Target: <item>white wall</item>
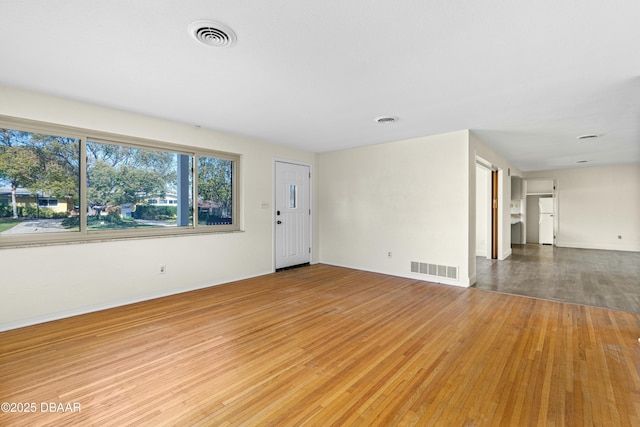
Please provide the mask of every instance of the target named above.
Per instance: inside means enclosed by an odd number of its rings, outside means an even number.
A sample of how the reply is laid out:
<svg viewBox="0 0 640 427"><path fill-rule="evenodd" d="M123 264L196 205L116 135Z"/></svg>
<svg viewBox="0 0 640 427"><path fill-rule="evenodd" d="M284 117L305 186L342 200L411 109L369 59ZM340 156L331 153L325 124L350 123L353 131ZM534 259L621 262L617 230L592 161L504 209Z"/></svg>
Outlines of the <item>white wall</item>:
<svg viewBox="0 0 640 427"><path fill-rule="evenodd" d="M315 154L304 152L241 137L55 97L0 86L0 114L169 142L232 152L241 154L241 226L244 232L209 235L160 238L0 250L0 330L12 328L93 310L263 274L273 271L272 209L261 209L262 201L272 203L273 158L285 159L311 164L315 172ZM313 233L313 261L318 261L317 224ZM160 276L158 267L166 263L167 273ZM317 185L314 179L314 198L317 193Z"/></svg>
<svg viewBox="0 0 640 427"><path fill-rule="evenodd" d="M320 262L467 287L475 283L476 231L476 155L481 156L500 169L499 224L499 260L510 256L510 182L509 171L520 174L507 161L490 149L468 130L322 154L318 154L320 221ZM410 272L411 261L459 267L458 281ZM392 258L388 258L387 252L392 252Z"/></svg>
<svg viewBox="0 0 640 427"><path fill-rule="evenodd" d="M590 167L548 171L530 172L525 173L525 178L557 178L558 198L558 227L556 244L560 246L582 248L633 251L640 251L640 165L622 165L618 166ZM619 234L623 239L618 239Z"/></svg>
<svg viewBox="0 0 640 427"><path fill-rule="evenodd" d="M320 262L426 280L435 280L431 277L410 272L410 262L415 261L459 267L459 281L437 280L446 283L467 286L469 274L467 262L468 229L468 131L450 133L322 154L317 155L320 174ZM390 250L393 258L386 256Z"/></svg>
<svg viewBox="0 0 640 427"><path fill-rule="evenodd" d="M488 246L490 243L490 216L491 194L490 189L491 175L489 170L480 166L476 166L476 256L486 257L488 254Z"/></svg>

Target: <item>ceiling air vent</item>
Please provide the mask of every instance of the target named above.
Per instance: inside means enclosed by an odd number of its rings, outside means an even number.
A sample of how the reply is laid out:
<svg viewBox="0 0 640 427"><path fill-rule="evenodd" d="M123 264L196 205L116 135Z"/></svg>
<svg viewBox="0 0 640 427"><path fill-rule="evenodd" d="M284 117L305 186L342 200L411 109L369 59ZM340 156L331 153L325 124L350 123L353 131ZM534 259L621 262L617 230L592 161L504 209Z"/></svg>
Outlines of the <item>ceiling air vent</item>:
<svg viewBox="0 0 640 427"><path fill-rule="evenodd" d="M188 28L188 32L194 39L203 44L213 47L228 47L234 44L237 39L236 34L230 28L223 24L217 22L200 20L192 23Z"/></svg>
<svg viewBox="0 0 640 427"><path fill-rule="evenodd" d="M375 118L375 121L380 124L384 124L396 122L398 119L398 117L392 116L383 116Z"/></svg>
<svg viewBox="0 0 640 427"><path fill-rule="evenodd" d="M580 140L594 139L599 137L601 135L593 134L587 134L579 136L578 135L577 139Z"/></svg>

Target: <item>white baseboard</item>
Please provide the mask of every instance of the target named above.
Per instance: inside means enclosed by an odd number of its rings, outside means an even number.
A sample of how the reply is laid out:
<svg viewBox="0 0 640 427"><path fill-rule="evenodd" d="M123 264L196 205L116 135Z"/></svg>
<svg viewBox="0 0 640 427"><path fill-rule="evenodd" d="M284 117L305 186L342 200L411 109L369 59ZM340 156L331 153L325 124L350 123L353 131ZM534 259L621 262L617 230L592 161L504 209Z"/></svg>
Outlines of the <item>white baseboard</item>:
<svg viewBox="0 0 640 427"><path fill-rule="evenodd" d="M477 281L477 277L475 273L474 274L470 276L469 281L469 285L467 287L473 286L476 282Z"/></svg>
<svg viewBox="0 0 640 427"><path fill-rule="evenodd" d="M511 256L512 254L512 249L510 248L505 252L503 253L501 258L498 260L504 260Z"/></svg>
<svg viewBox="0 0 640 427"><path fill-rule="evenodd" d="M609 250L619 251L634 252L640 252L640 243L634 244L617 245L607 244L592 243L576 242L569 242L557 240L556 246L561 247L584 249Z"/></svg>
<svg viewBox="0 0 640 427"><path fill-rule="evenodd" d="M16 329L71 317L137 303L192 291L206 288L228 283L260 276L273 273L271 272L262 273L236 278L230 280L196 285L185 288L176 289L159 293L149 294L118 300L68 310L7 322L0 324L0 332Z"/></svg>
<svg viewBox="0 0 640 427"><path fill-rule="evenodd" d="M435 283L448 285L462 287L469 287L476 282L470 283L470 280L452 280L447 278L414 273L405 273L393 272L347 265L328 262L322 262L322 264L346 268L380 274L398 277L413 279L431 283Z"/></svg>

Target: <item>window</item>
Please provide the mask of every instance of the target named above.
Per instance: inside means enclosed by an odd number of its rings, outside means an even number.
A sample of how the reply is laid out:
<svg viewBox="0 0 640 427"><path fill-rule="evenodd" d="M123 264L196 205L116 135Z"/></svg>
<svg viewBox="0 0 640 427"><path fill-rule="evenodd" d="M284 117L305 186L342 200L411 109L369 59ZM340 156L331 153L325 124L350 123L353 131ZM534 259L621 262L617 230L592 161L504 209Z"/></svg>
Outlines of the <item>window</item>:
<svg viewBox="0 0 640 427"><path fill-rule="evenodd" d="M35 132L0 127L0 198L6 200L0 207L0 236L26 236L38 233L43 234L79 232L77 224L68 224L64 221L73 214L73 207L77 205L80 192L79 179L80 139L74 137L54 135L53 133Z"/></svg>
<svg viewBox="0 0 640 427"><path fill-rule="evenodd" d="M297 187L294 183L290 185L289 198L289 209L293 209L297 208Z"/></svg>
<svg viewBox="0 0 640 427"><path fill-rule="evenodd" d="M238 155L66 127L0 117L0 247L24 244L101 240L107 239L239 230L237 192L239 160Z"/></svg>
<svg viewBox="0 0 640 427"><path fill-rule="evenodd" d="M198 207L200 223L209 226L214 225L231 224L233 221L233 161L227 159L223 159L203 156L198 158Z"/></svg>
<svg viewBox="0 0 640 427"><path fill-rule="evenodd" d="M46 199L38 198L37 202L39 207L57 207L58 205L58 200L56 199Z"/></svg>
<svg viewBox="0 0 640 427"><path fill-rule="evenodd" d="M191 175L193 156L164 150L143 148L90 140L86 144L87 159L86 170L87 189L86 193L87 229L101 231L117 229L188 226L193 224L192 206ZM180 204L176 206L168 206L165 199L169 194L179 198ZM181 179L185 179L187 184L185 193L178 191L178 184ZM181 160L184 157L186 161L183 168Z"/></svg>

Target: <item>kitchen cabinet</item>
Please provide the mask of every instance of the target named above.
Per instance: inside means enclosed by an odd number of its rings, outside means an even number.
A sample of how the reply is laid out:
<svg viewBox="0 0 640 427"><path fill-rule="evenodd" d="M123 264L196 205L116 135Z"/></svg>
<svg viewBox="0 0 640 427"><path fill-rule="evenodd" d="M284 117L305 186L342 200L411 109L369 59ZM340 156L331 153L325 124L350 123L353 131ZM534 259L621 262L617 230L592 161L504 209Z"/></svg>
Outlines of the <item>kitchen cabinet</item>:
<svg viewBox="0 0 640 427"><path fill-rule="evenodd" d="M555 189L555 184L553 179L527 179L527 195L532 194L553 194Z"/></svg>

